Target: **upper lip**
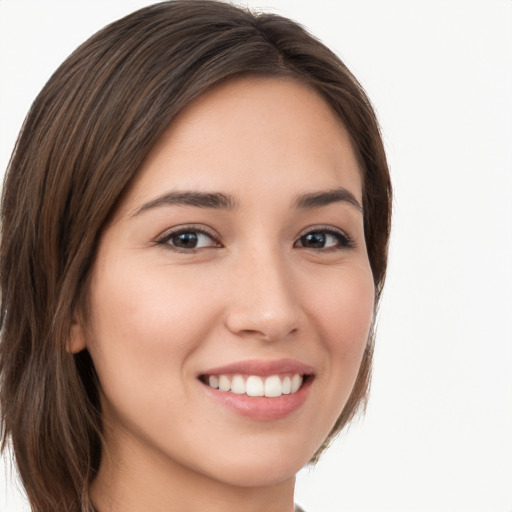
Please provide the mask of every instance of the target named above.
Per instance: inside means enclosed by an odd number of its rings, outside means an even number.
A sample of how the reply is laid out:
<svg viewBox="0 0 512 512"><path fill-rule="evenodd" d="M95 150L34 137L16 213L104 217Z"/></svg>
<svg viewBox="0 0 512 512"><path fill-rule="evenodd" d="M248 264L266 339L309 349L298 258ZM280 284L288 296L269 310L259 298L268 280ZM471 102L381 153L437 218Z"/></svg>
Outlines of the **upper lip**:
<svg viewBox="0 0 512 512"><path fill-rule="evenodd" d="M235 362L202 371L200 375L245 374L250 375L267 376L288 373L305 375L314 373L313 367L302 362L291 359L267 360L256 360L254 359Z"/></svg>

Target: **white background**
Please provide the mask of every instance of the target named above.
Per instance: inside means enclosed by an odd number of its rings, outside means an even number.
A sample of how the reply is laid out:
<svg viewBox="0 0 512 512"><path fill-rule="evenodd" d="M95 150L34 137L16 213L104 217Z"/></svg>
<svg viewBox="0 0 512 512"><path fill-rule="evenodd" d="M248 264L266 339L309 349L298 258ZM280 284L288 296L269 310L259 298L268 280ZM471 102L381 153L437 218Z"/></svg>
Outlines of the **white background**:
<svg viewBox="0 0 512 512"><path fill-rule="evenodd" d="M366 417L344 433L314 470L302 470L297 482L297 501L310 512L383 511L397 512L442 511L512 512L512 206L512 0L453 1L302 0L250 0L249 6L267 8L298 20L335 50L360 80L373 101L381 121L395 188L395 210L389 276L380 316L371 402ZM0 170L5 168L19 128L32 100L57 66L81 42L105 24L151 2L146 0L98 1L52 1L0 0ZM4 460L0 467L0 510L8 512L28 511Z"/></svg>

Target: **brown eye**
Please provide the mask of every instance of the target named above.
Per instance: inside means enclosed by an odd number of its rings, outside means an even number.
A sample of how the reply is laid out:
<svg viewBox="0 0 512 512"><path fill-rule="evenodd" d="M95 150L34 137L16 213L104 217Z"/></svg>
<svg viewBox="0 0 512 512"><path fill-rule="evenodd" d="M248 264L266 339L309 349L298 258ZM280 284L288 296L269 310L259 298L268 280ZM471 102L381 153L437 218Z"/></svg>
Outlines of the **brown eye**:
<svg viewBox="0 0 512 512"><path fill-rule="evenodd" d="M300 238L301 246L305 247L316 248L324 248L326 244L328 236L324 233L318 232L313 232L307 234Z"/></svg>
<svg viewBox="0 0 512 512"><path fill-rule="evenodd" d="M199 242L200 238L197 233L191 232L187 232L185 233L181 233L173 235L168 241L167 243L172 243L174 246L182 248L196 248Z"/></svg>
<svg viewBox="0 0 512 512"><path fill-rule="evenodd" d="M308 232L299 238L295 245L295 246L313 249L331 249L352 247L352 243L348 237L341 232L331 230L327 230L316 230Z"/></svg>
<svg viewBox="0 0 512 512"><path fill-rule="evenodd" d="M204 231L193 229L182 230L169 233L159 241L159 244L167 245L173 248L185 250L192 250L209 247L219 247L219 243L213 239L214 238Z"/></svg>

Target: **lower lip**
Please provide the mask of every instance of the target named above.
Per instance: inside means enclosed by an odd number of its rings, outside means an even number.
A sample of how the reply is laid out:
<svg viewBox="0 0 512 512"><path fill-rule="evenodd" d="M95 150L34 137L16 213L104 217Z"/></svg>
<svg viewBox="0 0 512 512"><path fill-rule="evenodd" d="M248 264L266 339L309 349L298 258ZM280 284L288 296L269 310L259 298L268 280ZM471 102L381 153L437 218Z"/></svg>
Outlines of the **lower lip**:
<svg viewBox="0 0 512 512"><path fill-rule="evenodd" d="M304 403L306 399L313 380L313 376L309 376L298 391L292 394L284 395L277 397L253 397L243 394L237 394L218 390L202 383L201 384L207 393L216 401L242 415L254 420L265 421L269 421L281 419L290 415L299 409Z"/></svg>

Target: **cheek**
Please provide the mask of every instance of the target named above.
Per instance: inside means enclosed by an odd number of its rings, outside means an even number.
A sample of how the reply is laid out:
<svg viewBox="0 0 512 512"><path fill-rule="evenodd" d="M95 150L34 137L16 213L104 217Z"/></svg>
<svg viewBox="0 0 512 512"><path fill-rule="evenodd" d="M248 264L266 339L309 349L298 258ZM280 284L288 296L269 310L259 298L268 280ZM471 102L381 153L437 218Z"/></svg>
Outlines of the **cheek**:
<svg viewBox="0 0 512 512"><path fill-rule="evenodd" d="M197 287L187 286L186 277L161 266L148 264L144 266L128 262L123 267L122 260L115 265L98 266L91 284L92 324L92 337L89 346L105 394L137 394L141 383L151 388L152 395L167 399L180 400L180 388L176 386L176 393L169 395L168 390L173 381L178 383L186 369L187 356L208 336L210 323L205 316L201 316L201 323L197 321L199 296L205 297Z"/></svg>
<svg viewBox="0 0 512 512"><path fill-rule="evenodd" d="M360 268L344 271L317 297L314 316L317 320L317 327L321 335L323 346L327 356L322 379L325 391L324 396L326 406L323 410L323 426L327 426L327 430L323 431L324 437L330 431L345 406L355 384L367 343L373 316L374 304L374 287L372 274L370 269Z"/></svg>
<svg viewBox="0 0 512 512"><path fill-rule="evenodd" d="M187 333L198 325L194 320L197 316L198 306L205 295L198 283L191 283L188 275L184 272L180 272L161 264L130 262L120 262L116 265L107 263L104 270L100 267L93 279L91 296L93 308L94 323L98 331L109 332L111 336L123 338L127 341L133 339L145 340L137 345L166 343L179 349L175 342L180 339L188 339L188 336L178 336Z"/></svg>
<svg viewBox="0 0 512 512"><path fill-rule="evenodd" d="M315 312L314 316L318 319L319 328L323 334L323 339L333 358L353 358L360 359L365 348L373 315L374 303L374 286L370 269L361 268L356 271L347 270L340 273L337 279L333 279L328 287L325 287L323 293L318 294L314 306Z"/></svg>

